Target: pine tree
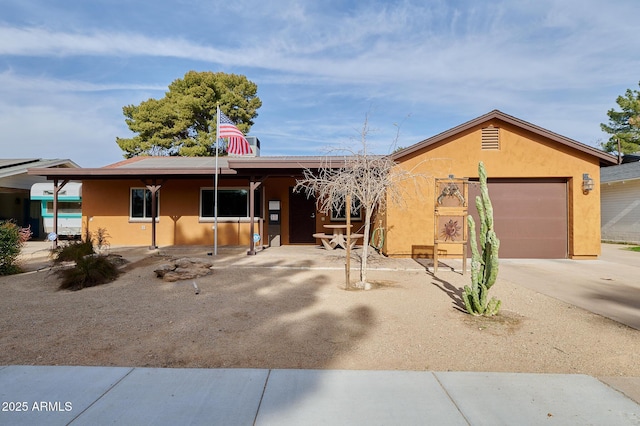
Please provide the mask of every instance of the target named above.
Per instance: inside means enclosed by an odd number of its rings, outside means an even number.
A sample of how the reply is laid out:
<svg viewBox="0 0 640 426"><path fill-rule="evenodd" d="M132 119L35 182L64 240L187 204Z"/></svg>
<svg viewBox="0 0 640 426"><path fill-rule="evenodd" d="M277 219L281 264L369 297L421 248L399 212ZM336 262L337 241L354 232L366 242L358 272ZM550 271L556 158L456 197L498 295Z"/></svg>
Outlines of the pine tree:
<svg viewBox="0 0 640 426"><path fill-rule="evenodd" d="M624 96L619 96L616 101L622 111L611 109L607 112L609 119L609 124L600 124L603 131L612 135L607 142L602 144L603 149L608 152L618 152L618 141L620 144L620 151L625 154L633 153L640 151L640 91L636 90L627 89Z"/></svg>

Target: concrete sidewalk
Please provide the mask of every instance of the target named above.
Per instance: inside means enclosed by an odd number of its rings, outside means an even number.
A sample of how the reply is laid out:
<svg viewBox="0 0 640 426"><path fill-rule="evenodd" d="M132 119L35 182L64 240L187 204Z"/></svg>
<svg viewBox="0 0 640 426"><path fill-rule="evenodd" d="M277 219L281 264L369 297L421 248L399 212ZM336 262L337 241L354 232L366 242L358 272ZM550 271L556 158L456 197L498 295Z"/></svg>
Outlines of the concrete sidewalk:
<svg viewBox="0 0 640 426"><path fill-rule="evenodd" d="M99 425L103 424L204 425L418 425L431 424L490 425L507 424L530 425L636 425L640 424L640 405L592 377L581 375L439 372L231 369L162 369L117 367L21 366L0 367L0 424L23 425Z"/></svg>

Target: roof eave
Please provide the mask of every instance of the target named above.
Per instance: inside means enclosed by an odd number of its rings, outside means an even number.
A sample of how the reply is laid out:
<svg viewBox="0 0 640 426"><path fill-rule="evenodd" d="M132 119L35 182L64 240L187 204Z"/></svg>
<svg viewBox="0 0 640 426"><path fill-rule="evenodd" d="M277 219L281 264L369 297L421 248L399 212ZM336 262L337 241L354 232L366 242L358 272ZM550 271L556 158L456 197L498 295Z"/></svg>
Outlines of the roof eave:
<svg viewBox="0 0 640 426"><path fill-rule="evenodd" d="M33 168L28 170L29 175L45 176L48 180L55 179L85 180L98 179L111 179L152 178L187 177L191 176L193 177L210 176L215 174L214 170L209 168L196 169L192 168L165 168L161 169L147 168L95 168L61 169ZM220 168L220 175L234 175L238 172L225 168Z"/></svg>

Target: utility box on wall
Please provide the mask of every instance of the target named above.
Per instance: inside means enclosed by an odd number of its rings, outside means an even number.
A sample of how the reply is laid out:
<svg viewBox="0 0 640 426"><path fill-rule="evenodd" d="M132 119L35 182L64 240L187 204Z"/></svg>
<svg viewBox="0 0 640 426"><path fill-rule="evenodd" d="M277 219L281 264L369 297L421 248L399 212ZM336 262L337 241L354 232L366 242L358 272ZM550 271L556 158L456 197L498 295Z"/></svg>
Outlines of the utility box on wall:
<svg viewBox="0 0 640 426"><path fill-rule="evenodd" d="M281 205L280 200L268 200L268 236L269 246L274 247L279 247L281 244Z"/></svg>

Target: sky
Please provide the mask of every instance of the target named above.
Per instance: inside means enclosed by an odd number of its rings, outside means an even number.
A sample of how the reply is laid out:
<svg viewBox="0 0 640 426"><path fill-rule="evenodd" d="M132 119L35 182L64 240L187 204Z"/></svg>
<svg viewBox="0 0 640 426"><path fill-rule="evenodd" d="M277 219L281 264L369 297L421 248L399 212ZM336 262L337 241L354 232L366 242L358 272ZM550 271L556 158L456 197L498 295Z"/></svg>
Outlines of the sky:
<svg viewBox="0 0 640 426"><path fill-rule="evenodd" d="M353 146L358 142L366 118L369 129L367 139L372 152L384 154L396 147L407 147L496 109L596 148L609 137L599 127L608 121L607 110L618 107L615 99L629 89L637 90L640 79L640 37L638 33L639 1L635 0L397 0L382 1L314 0L240 0L232 1L176 0L0 0L0 145L3 158L69 158L83 167L101 167L124 159L115 137L133 137L122 115L122 107L164 97L170 83L192 70L241 74L257 84L262 105L249 134L261 139L261 155L322 155L332 149Z"/></svg>

